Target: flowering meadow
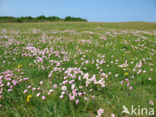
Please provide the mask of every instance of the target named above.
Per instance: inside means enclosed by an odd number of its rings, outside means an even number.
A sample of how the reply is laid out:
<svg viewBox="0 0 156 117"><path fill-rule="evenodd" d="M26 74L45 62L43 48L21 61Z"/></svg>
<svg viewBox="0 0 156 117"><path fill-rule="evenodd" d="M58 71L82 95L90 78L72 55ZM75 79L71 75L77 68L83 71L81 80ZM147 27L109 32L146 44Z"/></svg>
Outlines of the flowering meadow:
<svg viewBox="0 0 156 117"><path fill-rule="evenodd" d="M122 107L124 104L129 110L131 105L144 108L156 108L156 37L156 23L143 23L139 22L127 23L98 23L76 22L58 22L50 23L46 22L44 23L1 23L0 26L0 117L80 117L127 117L131 116L122 112L123 108Z"/></svg>

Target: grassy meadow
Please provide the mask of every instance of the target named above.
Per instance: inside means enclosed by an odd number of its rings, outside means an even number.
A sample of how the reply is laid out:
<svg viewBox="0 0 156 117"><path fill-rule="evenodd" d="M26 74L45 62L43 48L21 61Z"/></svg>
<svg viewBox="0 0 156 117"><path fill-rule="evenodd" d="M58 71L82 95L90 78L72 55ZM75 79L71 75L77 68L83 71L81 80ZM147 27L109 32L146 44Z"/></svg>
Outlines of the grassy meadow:
<svg viewBox="0 0 156 117"><path fill-rule="evenodd" d="M0 117L80 117L137 117L139 108L147 108L149 113L150 108L156 108L156 23L135 22L119 23L105 23L83 22L46 22L42 23L1 23L0 26ZM137 115L130 115L122 112L124 104L131 111L131 105L137 108ZM146 113L145 111L141 117L147 117ZM155 114L150 116L155 117Z"/></svg>

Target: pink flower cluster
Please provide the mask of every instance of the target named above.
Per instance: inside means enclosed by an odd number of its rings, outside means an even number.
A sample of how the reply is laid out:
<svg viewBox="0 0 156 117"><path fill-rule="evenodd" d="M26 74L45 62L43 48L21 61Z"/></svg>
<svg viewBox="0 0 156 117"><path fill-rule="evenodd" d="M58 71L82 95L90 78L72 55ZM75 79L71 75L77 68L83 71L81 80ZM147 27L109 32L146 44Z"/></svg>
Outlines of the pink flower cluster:
<svg viewBox="0 0 156 117"><path fill-rule="evenodd" d="M129 87L129 88L131 91L133 87L131 85L130 87L129 79L125 79L125 81L121 80L123 81L120 82L121 84L126 83L127 87Z"/></svg>
<svg viewBox="0 0 156 117"><path fill-rule="evenodd" d="M1 98L5 96L2 96L6 94L3 94L6 89L8 92L12 92L12 91L16 85L24 81L26 81L30 79L28 78L23 78L22 74L23 75L24 74L21 69L16 69L15 71L7 70L3 72L0 73L0 99L3 99ZM19 75L16 75L17 74Z"/></svg>

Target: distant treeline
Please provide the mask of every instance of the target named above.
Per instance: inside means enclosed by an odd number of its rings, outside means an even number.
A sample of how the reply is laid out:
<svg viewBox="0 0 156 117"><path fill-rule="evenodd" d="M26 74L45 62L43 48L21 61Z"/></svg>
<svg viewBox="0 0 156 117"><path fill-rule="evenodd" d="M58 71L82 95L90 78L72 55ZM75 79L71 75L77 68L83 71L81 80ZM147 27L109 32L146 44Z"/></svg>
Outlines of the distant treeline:
<svg viewBox="0 0 156 117"><path fill-rule="evenodd" d="M60 18L55 16L51 16L47 17L42 15L43 16L33 17L29 16L23 17L16 17L4 16L0 16L0 23L15 22L21 23L24 22L37 22L52 21L88 21L85 19L83 19L79 17L72 17L68 16L64 18Z"/></svg>

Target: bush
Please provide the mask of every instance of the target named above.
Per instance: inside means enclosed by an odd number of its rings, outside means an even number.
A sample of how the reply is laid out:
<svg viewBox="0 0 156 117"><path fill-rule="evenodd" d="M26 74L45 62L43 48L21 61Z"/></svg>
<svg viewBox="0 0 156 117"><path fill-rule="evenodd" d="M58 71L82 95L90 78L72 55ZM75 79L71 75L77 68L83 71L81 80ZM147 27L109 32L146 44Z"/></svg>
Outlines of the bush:
<svg viewBox="0 0 156 117"><path fill-rule="evenodd" d="M84 19L77 17L72 17L68 16L63 19L59 18L60 17L52 16L46 17L43 15L36 17L35 18L30 16L22 17L17 17L3 16L0 17L0 23L13 22L21 23L24 22L35 22L50 21L86 21L88 20Z"/></svg>

